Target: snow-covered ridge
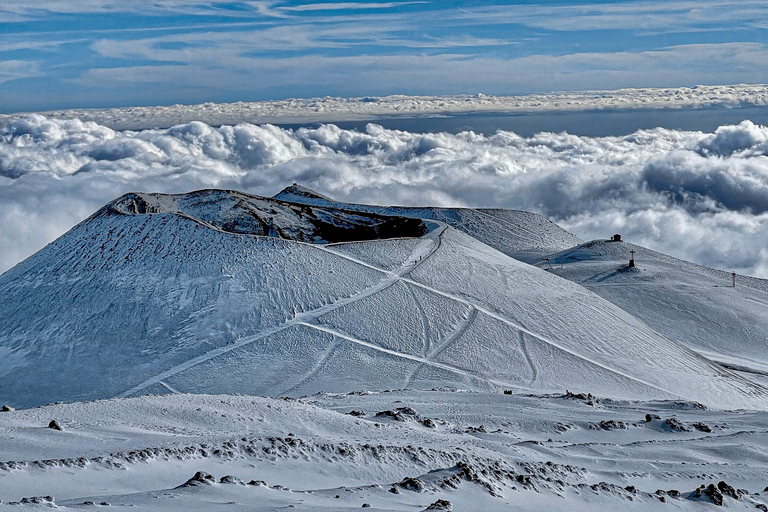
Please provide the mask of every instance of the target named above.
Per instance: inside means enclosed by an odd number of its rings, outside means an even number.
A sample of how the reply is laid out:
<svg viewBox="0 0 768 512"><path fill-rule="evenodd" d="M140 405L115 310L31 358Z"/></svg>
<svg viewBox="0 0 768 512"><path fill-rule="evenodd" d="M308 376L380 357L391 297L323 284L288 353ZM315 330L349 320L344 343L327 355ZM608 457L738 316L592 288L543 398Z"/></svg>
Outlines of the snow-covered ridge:
<svg viewBox="0 0 768 512"><path fill-rule="evenodd" d="M95 215L107 215L114 211L126 215L142 215L168 213L181 215L207 226L227 233L274 237L310 243L331 243L392 238L419 237L428 231L422 220L374 213L344 211L337 208L302 205L268 199L239 192L222 190L203 190L192 193L172 195L164 194L127 194L110 203Z"/></svg>
<svg viewBox="0 0 768 512"><path fill-rule="evenodd" d="M486 240L509 253L567 247L568 240L535 215L518 212L368 207L361 205L312 205L209 190L182 195L131 194L118 199L24 262L0 276L0 345L6 354L0 361L0 401L16 406L151 393L244 393L276 396L359 389L426 388L447 386L478 390L517 389L549 392L595 387L608 396L631 398L677 398L756 409L768 407L768 390L709 361L583 287L512 258L480 240ZM395 214L421 226L420 210L426 219L444 219L423 236L331 244L302 244L299 212L332 213L334 220ZM251 236L241 218L256 212L293 237ZM303 188L300 198L312 202L329 201Z"/></svg>
<svg viewBox="0 0 768 512"><path fill-rule="evenodd" d="M486 94L442 96L403 96L342 98L330 97L235 103L112 108L108 109L76 109L44 112L47 117L64 119L73 118L97 122L115 129L139 129L157 127L166 127L197 120L213 125L241 123L289 123L334 122L401 115L433 115L469 112L495 112L518 113L594 110L627 109L733 108L768 105L768 85L739 84L674 88L639 88L597 91L543 93L517 96L490 96Z"/></svg>

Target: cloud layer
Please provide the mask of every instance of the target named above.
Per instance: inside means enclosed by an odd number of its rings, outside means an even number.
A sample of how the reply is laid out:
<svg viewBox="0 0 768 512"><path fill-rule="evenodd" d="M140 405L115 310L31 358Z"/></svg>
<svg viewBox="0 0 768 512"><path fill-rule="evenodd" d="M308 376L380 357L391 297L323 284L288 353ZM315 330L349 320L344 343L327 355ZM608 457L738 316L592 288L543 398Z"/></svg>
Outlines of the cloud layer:
<svg viewBox="0 0 768 512"><path fill-rule="evenodd" d="M128 191L181 192L208 187L231 188L268 196L295 181L339 200L383 204L495 207L522 209L541 213L585 239L604 238L618 231L627 240L709 266L768 278L768 164L768 129L747 121L709 133L657 129L639 131L628 136L595 138L545 132L526 139L508 131L486 136L470 132L421 134L390 130L371 124L362 132L344 130L332 125L290 131L267 125L244 124L214 128L196 121L164 130L116 131L92 122L53 119L32 115L7 119L0 132L0 272L8 268L55 238L110 200Z"/></svg>

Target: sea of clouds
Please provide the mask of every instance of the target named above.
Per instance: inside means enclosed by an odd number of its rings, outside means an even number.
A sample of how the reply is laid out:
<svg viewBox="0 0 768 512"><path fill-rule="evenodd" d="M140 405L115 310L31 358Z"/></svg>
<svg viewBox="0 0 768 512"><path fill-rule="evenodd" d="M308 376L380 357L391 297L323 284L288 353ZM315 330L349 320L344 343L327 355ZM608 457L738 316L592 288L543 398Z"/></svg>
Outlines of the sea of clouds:
<svg viewBox="0 0 768 512"><path fill-rule="evenodd" d="M268 125L243 124L214 128L198 121L160 130L116 131L93 122L53 119L36 114L5 119L0 127L0 270L5 271L75 225L113 198L130 191L183 192L203 188L229 188L270 196L294 181L339 200L380 204L492 207L529 210L543 214L587 241L620 232L626 240L709 266L768 278L768 129L748 121L707 133L659 129L638 131L628 136L596 138L546 132L524 139L509 131L489 136L473 133L413 133L391 130L372 124L360 132L329 125L292 131Z"/></svg>

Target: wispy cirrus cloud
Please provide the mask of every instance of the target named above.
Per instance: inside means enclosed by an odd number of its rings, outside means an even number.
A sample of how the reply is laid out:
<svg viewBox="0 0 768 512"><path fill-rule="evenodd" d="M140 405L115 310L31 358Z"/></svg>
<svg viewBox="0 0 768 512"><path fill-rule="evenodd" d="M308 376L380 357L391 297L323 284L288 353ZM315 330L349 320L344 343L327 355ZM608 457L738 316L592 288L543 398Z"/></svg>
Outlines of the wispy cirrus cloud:
<svg viewBox="0 0 768 512"><path fill-rule="evenodd" d="M39 62L19 60L10 60L0 62L0 84L2 83L25 78L37 77L42 75Z"/></svg>
<svg viewBox="0 0 768 512"><path fill-rule="evenodd" d="M760 65L768 32L758 21L768 18L768 4L755 0L605 2L566 0L558 3L514 0L470 4L414 1L320 2L305 3L294 0L138 0L130 3L111 0L42 0L32 3L5 3L0 10L0 62L37 62L35 70L29 69L23 80L9 79L0 85L5 102L0 107L5 112L66 107L274 99L290 94L317 95L425 94L485 91L498 95L569 89L600 89L766 81L766 75L750 65ZM712 52L709 61L696 56L697 48ZM168 88L170 76L185 80ZM214 73L221 78L218 84L210 78ZM143 76L131 77L131 68Z"/></svg>
<svg viewBox="0 0 768 512"><path fill-rule="evenodd" d="M561 90L594 88L594 84L611 80L619 87L646 86L675 86L696 71L706 83L730 83L737 72L743 82L759 82L768 63L768 47L757 43L726 43L719 44L685 45L638 53L579 53L555 56L539 55L508 59L485 57L468 57L464 54L352 56L299 56L276 59L238 54L238 46L229 46L226 51L191 48L159 52L165 61L173 64L149 66L106 68L90 70L79 79L82 86L91 87L97 84L154 83L172 87L183 87L188 84L207 86L225 80L231 90L249 90L257 79L262 87L287 88L310 83L320 92L335 90L347 95L385 94L393 90L414 94L425 89L437 94L450 94L468 91L501 94L510 87L530 92L547 88ZM368 85L361 91L355 83L342 84L350 68L357 69L356 76ZM208 51L221 56L217 66L210 65ZM290 91L294 95L310 94L310 90L297 88ZM477 85L476 76L483 76L483 84ZM730 63L727 68L712 63Z"/></svg>
<svg viewBox="0 0 768 512"><path fill-rule="evenodd" d="M321 11L372 9L389 9L395 7L402 7L408 5L427 4L430 2L422 1L405 1L401 2L345 2L323 3L316 3L281 7L281 11L292 12Z"/></svg>

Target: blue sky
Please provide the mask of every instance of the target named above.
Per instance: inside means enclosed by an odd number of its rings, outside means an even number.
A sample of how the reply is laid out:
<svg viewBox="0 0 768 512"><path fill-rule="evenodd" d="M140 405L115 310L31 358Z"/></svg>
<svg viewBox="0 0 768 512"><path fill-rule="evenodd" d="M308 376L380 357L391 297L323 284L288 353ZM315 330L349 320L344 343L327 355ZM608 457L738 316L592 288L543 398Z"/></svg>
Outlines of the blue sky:
<svg viewBox="0 0 768 512"><path fill-rule="evenodd" d="M256 0L232 1L157 0L32 0L0 3L0 113L74 107L94 107L264 100L292 97L470 93L515 94L549 91L768 82L768 2L760 0L604 2L550 1L413 1L307 2Z"/></svg>

